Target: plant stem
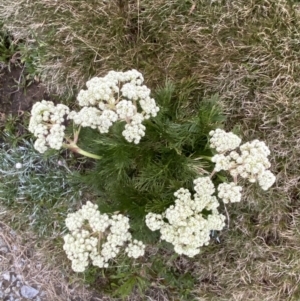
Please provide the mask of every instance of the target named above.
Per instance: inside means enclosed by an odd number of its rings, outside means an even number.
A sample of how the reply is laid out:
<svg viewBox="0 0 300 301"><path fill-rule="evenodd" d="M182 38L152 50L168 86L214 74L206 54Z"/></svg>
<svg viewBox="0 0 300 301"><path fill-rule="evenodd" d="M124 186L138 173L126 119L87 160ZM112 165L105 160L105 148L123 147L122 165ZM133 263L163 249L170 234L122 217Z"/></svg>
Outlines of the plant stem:
<svg viewBox="0 0 300 301"><path fill-rule="evenodd" d="M90 158L96 159L98 160L102 158L102 157L88 152L83 150L84 149L79 148L76 143L72 142L69 143L71 144L64 144L63 146L68 149L72 151L73 152L77 153Z"/></svg>
<svg viewBox="0 0 300 301"><path fill-rule="evenodd" d="M214 169L211 174L210 177L211 180L216 173L216 170Z"/></svg>
<svg viewBox="0 0 300 301"><path fill-rule="evenodd" d="M212 157L208 156L198 156L200 157L196 159L204 159L211 162Z"/></svg>

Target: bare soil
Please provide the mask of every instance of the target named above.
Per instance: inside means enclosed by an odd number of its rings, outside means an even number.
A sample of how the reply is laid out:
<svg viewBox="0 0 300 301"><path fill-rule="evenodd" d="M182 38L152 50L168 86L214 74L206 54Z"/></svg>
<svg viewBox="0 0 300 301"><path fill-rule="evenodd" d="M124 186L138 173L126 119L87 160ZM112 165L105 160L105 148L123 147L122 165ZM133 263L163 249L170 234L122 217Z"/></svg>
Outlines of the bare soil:
<svg viewBox="0 0 300 301"><path fill-rule="evenodd" d="M12 65L10 66L6 66L0 67L0 113L3 120L7 114L18 115L22 115L24 111L30 111L33 103L34 103L43 99L49 100L50 97L42 83L35 81L28 81L26 78L26 74L23 66Z"/></svg>

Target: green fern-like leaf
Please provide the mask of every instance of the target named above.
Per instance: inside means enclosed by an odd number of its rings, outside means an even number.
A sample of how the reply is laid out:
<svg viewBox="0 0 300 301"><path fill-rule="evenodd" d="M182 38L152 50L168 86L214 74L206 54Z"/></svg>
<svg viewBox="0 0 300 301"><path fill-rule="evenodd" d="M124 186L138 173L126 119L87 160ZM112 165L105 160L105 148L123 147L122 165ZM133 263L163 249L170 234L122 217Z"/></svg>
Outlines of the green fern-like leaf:
<svg viewBox="0 0 300 301"><path fill-rule="evenodd" d="M119 122L113 125L108 134L102 135L92 129L83 129L80 138L81 147L102 157L91 170L87 170L82 176L84 182L100 194L99 204L107 213L110 207L110 212L118 211L129 215L134 225L144 225L144 218L148 211L161 213L174 202L174 192L182 187L192 190L193 186L193 179L202 174L205 170L211 171L212 167L211 162L200 158L212 156L207 146L209 131L220 126L224 120L217 102L217 96L193 103L192 110L188 105L191 101L191 93L195 87L192 80L181 84L179 89L169 82L163 87L157 90L155 94L156 100L161 109L156 117L145 121L146 134L138 145L127 142L122 135L124 124ZM141 227L134 226L138 231L142 231ZM105 202L108 206L101 206L101 202Z"/></svg>

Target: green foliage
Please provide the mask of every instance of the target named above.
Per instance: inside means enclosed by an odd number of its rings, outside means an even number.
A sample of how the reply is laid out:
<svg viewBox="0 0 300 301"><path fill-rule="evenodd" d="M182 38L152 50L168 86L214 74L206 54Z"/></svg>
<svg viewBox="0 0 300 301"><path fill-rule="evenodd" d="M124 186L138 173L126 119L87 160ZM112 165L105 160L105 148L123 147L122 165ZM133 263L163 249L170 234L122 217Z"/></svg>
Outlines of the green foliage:
<svg viewBox="0 0 300 301"><path fill-rule="evenodd" d="M37 35L32 31L32 35L35 44L29 43L25 40L21 39L14 39L14 36L10 32L3 28L3 24L0 23L0 62L1 62L10 66L10 64L17 64L21 63L26 71L26 79L32 79L39 75L42 69L41 65L43 65L42 57L46 51L46 44L41 41Z"/></svg>
<svg viewBox="0 0 300 301"><path fill-rule="evenodd" d="M21 57L21 63L25 65L27 75L27 79L34 78L37 76L39 76L42 71L42 67L43 63L42 57L45 53L47 48L46 47L47 45L41 41L39 37L33 32L32 31L32 36L34 41L36 42L32 43L28 43L27 41L20 42L18 45Z"/></svg>
<svg viewBox="0 0 300 301"><path fill-rule="evenodd" d="M217 104L217 96L193 103L193 115L186 113L191 108L187 107L189 94L184 94L182 90L176 90L172 83L167 82L165 86L157 90L154 97L160 108L158 116L145 122L146 134L139 144L128 143L122 135L123 123L115 124L108 135L100 135L99 132L88 129L82 129L79 141L83 148L102 157L96 164L95 168L86 171L82 176L84 182L100 194L99 207L102 212L112 212L119 211L129 215L137 236L147 241L152 241L153 237L147 229L143 219L147 212L154 212L161 213L174 202L174 192L181 187L192 189L194 179L204 171L213 171L210 162L201 158L211 156L210 150L207 146L209 131L221 125L224 119Z"/></svg>
<svg viewBox="0 0 300 301"><path fill-rule="evenodd" d="M12 57L17 51L17 46L13 40L12 36L5 30L3 30L3 26L0 22L0 62L7 64Z"/></svg>
<svg viewBox="0 0 300 301"><path fill-rule="evenodd" d="M149 256L148 256L147 260L140 258L134 262L129 258L120 256L115 260L119 263L102 271L94 267L89 268L84 275L86 283L90 284L98 290L102 292L104 291L112 296L124 298L129 296L136 290L142 297L151 287L156 287L164 291L168 291L174 299L175 295L180 300L192 300L191 295L195 284L195 280L189 270L184 273L174 266L174 262L177 258L177 255L170 257L165 256L161 253Z"/></svg>
<svg viewBox="0 0 300 301"><path fill-rule="evenodd" d="M175 295L179 295L178 298L185 300L191 300L191 294L195 284L195 280L191 273L187 272L183 273L176 268L173 262L175 258L175 256L167 263L163 259L158 257L154 258L151 265L148 269L148 273L157 279L161 279L158 284L161 288L167 289Z"/></svg>
<svg viewBox="0 0 300 301"><path fill-rule="evenodd" d="M114 296L123 298L129 296L136 288L141 295L147 288L150 284L150 280L145 277L146 267L140 262L134 262L127 257L119 256L116 260L118 264L108 268L104 270L99 270L98 268L92 267L87 270L84 275L86 283L91 284L98 290L102 292L105 292Z"/></svg>
<svg viewBox="0 0 300 301"><path fill-rule="evenodd" d="M221 127L224 117L217 103L218 97L214 96L208 99L191 101L191 97L197 99L193 92L193 79L184 85L174 86L170 81L156 91L154 97L160 109L159 114L154 118L145 121L146 134L139 144L128 143L122 135L124 123L117 123L113 126L108 134L102 135L97 131L85 128L81 130L79 138L79 147L102 157L95 165L84 169L81 175L81 180L99 196L97 202L101 212L120 212L129 216L133 238L141 240L148 244L158 244L159 233L150 231L146 226L144 218L148 212L161 213L174 203L174 192L182 187L192 190L194 179L213 170L213 165L207 158L213 156L208 145L208 132L217 127ZM181 298L189 298L194 284L193 277L188 273L183 274L165 262L163 258L157 254L143 263L143 258L134 262L128 258L116 258L117 265L112 264L110 268L103 270L92 267L87 270L85 274L86 281L96 287L100 287L114 296L126 297L134 290L138 290L142 294L150 285L160 279L157 284L162 289L167 288ZM168 252L169 244L162 243L163 249ZM152 265L148 266L150 261Z"/></svg>

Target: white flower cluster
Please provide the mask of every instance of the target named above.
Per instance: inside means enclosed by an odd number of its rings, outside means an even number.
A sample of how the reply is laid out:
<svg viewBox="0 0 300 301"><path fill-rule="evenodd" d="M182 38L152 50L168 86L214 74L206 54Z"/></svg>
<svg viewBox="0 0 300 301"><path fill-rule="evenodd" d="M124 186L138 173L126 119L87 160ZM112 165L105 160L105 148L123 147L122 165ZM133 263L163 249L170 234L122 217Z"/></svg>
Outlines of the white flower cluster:
<svg viewBox="0 0 300 301"><path fill-rule="evenodd" d="M221 129L217 129L215 130L210 132L209 135L211 136L210 141L210 146L211 148L215 148L218 153L224 153L228 151L236 149L240 144L241 143L241 139L236 135L231 132L228 133Z"/></svg>
<svg viewBox="0 0 300 301"><path fill-rule="evenodd" d="M145 219L147 227L152 231L155 231L161 229L161 228L164 224L163 217L164 216L160 214L156 214L151 212L146 215Z"/></svg>
<svg viewBox="0 0 300 301"><path fill-rule="evenodd" d="M267 190L274 184L276 177L268 170L271 166L268 157L270 153L269 149L263 141L256 140L240 145L240 139L232 133L227 133L222 130L218 129L209 133L211 136L211 146L216 149L218 153L212 157L212 160L215 164L215 171L226 170L236 179L238 175L245 179L247 179L252 183L257 182L263 190Z"/></svg>
<svg viewBox="0 0 300 301"><path fill-rule="evenodd" d="M133 240L133 242L129 243L127 249L126 247L125 251L129 257L136 258L137 258L144 255L145 250L145 246L142 242L137 240Z"/></svg>
<svg viewBox="0 0 300 301"><path fill-rule="evenodd" d="M48 148L61 149L65 134L65 127L63 124L65 118L72 120L77 125L94 129L98 129L101 133L108 133L110 127L117 121L126 121L125 129L122 134L128 142L132 142L138 144L145 133L145 126L142 124L145 119L156 116L159 109L156 105L155 100L150 97L150 89L142 84L144 80L142 74L135 70L131 70L126 72L119 72L111 71L104 77L95 77L87 82L87 90L80 90L77 98L79 105L83 107L79 112L71 111L67 106L60 104L55 106L53 102L43 100L34 104L31 113L31 117L28 131L32 132L37 139L34 146L41 153L45 152Z"/></svg>
<svg viewBox="0 0 300 301"><path fill-rule="evenodd" d="M77 98L80 106L84 106L82 110L78 112L72 111L68 118L73 120L75 124L87 127L98 128L101 133L107 133L112 124L119 120L126 122L125 129L122 133L126 140L138 144L140 140L145 134L145 126L141 123L146 119L156 116L159 109L156 105L155 100L150 97L150 90L146 86L142 84L144 80L142 74L135 70L131 70L126 72L120 72L110 71L105 77L94 77L86 83L88 90L81 90Z"/></svg>
<svg viewBox="0 0 300 301"><path fill-rule="evenodd" d="M259 184L262 189L266 191L267 190L273 185L276 179L275 175L270 171L269 170L265 170L264 172L258 175L257 179Z"/></svg>
<svg viewBox="0 0 300 301"><path fill-rule="evenodd" d="M93 265L101 268L108 267L108 263L110 259L115 258L120 251L122 246L128 243L128 245L125 251L129 257L137 258L138 257L144 255L145 246L141 241L133 240L129 231L129 219L121 214L116 214L110 217L106 214L101 214L98 209L98 206L91 203L92 202L87 202L81 209L74 213L68 214L66 221L66 226L72 233L64 236L64 245L63 247L68 257L72 262L72 269L76 272L83 272L89 264L89 259L91 259Z"/></svg>
<svg viewBox="0 0 300 301"><path fill-rule="evenodd" d="M241 200L242 195L241 194L242 188L243 187L239 186L233 182L229 183L225 183L219 184L218 189L218 197L223 200L224 203L229 203L229 202L233 203L236 202L240 202Z"/></svg>
<svg viewBox="0 0 300 301"><path fill-rule="evenodd" d="M34 145L35 149L39 151L40 153L44 153L49 147L57 150L61 148L63 143L65 127L62 123L64 122L64 117L69 114L69 108L63 104L59 104L55 106L53 102L49 101L42 100L41 102L38 102L33 105L31 113L31 118L29 124L29 131L34 134L37 139Z"/></svg>
<svg viewBox="0 0 300 301"><path fill-rule="evenodd" d="M163 214L148 213L146 216L146 224L151 231L160 230L161 238L174 245L175 252L179 254L184 254L190 257L194 256L200 252L200 247L204 245L208 245L210 238L210 234L212 230L222 230L225 225L225 216L219 213L217 209L219 203L216 197L212 195L215 191L214 186L209 177L201 177L194 181L196 192L193 199L188 189L181 188L174 194L176 198L175 205L170 206ZM201 213L204 209L210 213L207 216Z"/></svg>

